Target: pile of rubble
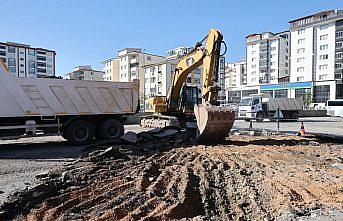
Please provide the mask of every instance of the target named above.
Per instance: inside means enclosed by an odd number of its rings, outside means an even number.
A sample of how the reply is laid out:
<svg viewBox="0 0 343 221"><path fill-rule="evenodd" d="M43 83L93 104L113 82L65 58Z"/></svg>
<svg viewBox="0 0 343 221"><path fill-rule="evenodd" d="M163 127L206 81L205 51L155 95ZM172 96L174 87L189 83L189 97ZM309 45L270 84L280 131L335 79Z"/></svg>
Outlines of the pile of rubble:
<svg viewBox="0 0 343 221"><path fill-rule="evenodd" d="M53 171L38 175L43 183L32 189L17 193L0 210L0 219L31 220L146 220L287 220L299 217L323 216L328 213L341 215L343 198L342 157L340 144L322 143L317 139L275 135L262 136L241 135L245 132L235 131L224 143L211 146L195 146L192 132L178 130L174 128L166 128L137 134L127 133L111 147L105 145L84 155L60 171Z"/></svg>

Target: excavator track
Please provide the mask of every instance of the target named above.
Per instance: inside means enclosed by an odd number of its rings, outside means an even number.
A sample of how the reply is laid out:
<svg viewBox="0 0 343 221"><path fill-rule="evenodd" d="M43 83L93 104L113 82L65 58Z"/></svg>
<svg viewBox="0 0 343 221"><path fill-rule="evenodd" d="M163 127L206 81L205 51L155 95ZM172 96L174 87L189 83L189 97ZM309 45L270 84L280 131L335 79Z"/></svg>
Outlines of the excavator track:
<svg viewBox="0 0 343 221"><path fill-rule="evenodd" d="M219 142L225 139L230 131L234 123L235 119L235 115L233 109L229 107L225 107L208 105L194 105L194 112L196 117L198 129L197 131L196 142L199 144L207 144Z"/></svg>
<svg viewBox="0 0 343 221"><path fill-rule="evenodd" d="M163 128L167 126L174 126L179 127L180 125L180 123L177 117L169 116L161 114L154 114L146 116L140 118L140 126L146 128Z"/></svg>

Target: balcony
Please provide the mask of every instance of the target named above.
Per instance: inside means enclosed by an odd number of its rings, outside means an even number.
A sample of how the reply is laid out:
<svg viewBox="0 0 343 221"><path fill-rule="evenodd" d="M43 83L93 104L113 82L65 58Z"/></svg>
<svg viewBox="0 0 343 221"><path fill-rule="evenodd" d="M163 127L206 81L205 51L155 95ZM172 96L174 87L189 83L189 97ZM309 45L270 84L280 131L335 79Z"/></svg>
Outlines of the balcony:
<svg viewBox="0 0 343 221"><path fill-rule="evenodd" d="M130 60L130 64L138 63L138 59L136 58Z"/></svg>

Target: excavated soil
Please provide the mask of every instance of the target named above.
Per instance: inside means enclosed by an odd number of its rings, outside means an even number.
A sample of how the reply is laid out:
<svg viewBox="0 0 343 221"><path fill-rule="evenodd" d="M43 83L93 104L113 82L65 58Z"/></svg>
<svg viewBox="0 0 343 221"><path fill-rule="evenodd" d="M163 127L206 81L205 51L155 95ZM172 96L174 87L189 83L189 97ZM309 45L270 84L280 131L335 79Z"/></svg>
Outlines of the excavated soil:
<svg viewBox="0 0 343 221"><path fill-rule="evenodd" d="M190 142L185 142L184 137L176 139L162 139L141 145L123 145L106 152L96 151L68 166L62 174L51 174L44 184L29 193L22 193L4 208L7 212L4 217L20 220L181 220L290 220L302 217L307 217L320 209L320 214L335 211L342 214L343 208L343 166L342 145L324 142L309 138L301 138L293 136L249 136L237 135L231 137L223 144L212 146L195 146Z"/></svg>

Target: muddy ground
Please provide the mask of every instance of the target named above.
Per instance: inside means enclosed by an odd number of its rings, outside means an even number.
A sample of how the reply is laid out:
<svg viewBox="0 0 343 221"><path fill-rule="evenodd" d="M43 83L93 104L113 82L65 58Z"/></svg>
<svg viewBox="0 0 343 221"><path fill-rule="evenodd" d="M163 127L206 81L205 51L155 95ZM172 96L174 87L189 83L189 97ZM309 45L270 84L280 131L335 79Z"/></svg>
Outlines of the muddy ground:
<svg viewBox="0 0 343 221"><path fill-rule="evenodd" d="M0 209L0 218L20 220L293 220L297 219L308 220L323 218L330 220L343 220L343 157L341 144L317 139L282 135L256 136L238 134L232 135L222 144L211 146L197 146L185 131L169 137L157 138L145 132L138 136L138 144L118 144L110 148L103 146L101 150L94 150L64 168L42 176L44 183L31 190L20 192Z"/></svg>

